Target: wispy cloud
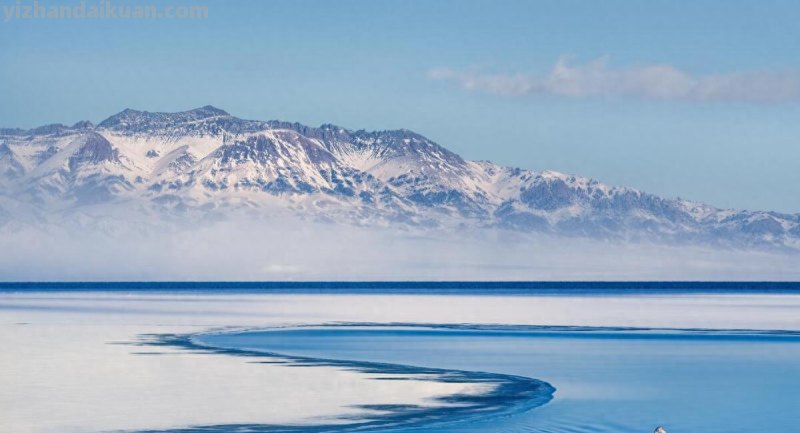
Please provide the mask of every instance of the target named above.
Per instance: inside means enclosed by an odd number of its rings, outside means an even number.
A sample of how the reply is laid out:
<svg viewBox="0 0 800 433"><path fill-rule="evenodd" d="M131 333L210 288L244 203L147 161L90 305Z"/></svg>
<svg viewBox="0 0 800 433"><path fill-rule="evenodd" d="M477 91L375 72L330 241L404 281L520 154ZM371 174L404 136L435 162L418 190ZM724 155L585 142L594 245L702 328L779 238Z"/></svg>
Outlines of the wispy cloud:
<svg viewBox="0 0 800 433"><path fill-rule="evenodd" d="M583 64L571 64L566 57L561 57L547 74L540 75L523 73L508 74L490 73L475 69L469 70L457 70L449 68L437 68L429 71L428 77L435 80L454 81L465 89L505 97L528 97L550 95L572 98L585 98L602 97L695 102L732 102L773 104L777 103L800 102L800 71L790 72L750 72L704 75L694 75L667 64L646 65L623 68L610 67L608 56Z"/></svg>

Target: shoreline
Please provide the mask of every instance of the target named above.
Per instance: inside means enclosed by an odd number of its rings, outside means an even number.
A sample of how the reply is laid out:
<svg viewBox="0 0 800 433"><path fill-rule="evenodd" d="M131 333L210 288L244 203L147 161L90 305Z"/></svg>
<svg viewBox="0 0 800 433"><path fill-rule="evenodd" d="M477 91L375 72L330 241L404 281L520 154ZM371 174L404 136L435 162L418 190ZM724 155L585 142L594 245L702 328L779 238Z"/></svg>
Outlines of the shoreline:
<svg viewBox="0 0 800 433"><path fill-rule="evenodd" d="M294 327L270 328L202 331L188 334L150 334L142 336L142 340L133 344L143 347L167 347L175 349L261 359L253 363L283 364L287 366L306 367L333 367L375 376L370 380L414 380L466 385L491 386L488 391L474 394L454 394L433 398L435 402L442 404L438 406L406 405L360 405L360 409L377 412L373 415L366 414L361 418L346 417L353 422L343 424L293 425L249 424L192 426L158 431L168 433L222 432L228 433L245 432L265 433L284 432L345 432L380 429L428 427L467 422L478 419L484 420L499 416L505 416L534 409L550 402L556 390L551 384L534 378L496 373L445 369L377 362L345 360L291 355L274 352L216 346L199 342L196 338L204 335L272 330L286 330ZM155 431L145 430L136 433L155 433Z"/></svg>

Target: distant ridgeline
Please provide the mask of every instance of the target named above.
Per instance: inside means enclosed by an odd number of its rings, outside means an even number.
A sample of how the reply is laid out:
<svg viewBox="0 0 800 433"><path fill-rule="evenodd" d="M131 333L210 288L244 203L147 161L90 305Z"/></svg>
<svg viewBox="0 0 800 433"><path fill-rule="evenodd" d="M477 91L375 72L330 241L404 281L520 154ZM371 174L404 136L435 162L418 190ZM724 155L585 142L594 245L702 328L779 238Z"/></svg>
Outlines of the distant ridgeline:
<svg viewBox="0 0 800 433"><path fill-rule="evenodd" d="M800 216L773 212L725 210L701 203L659 197L630 188L610 186L591 179L547 171L541 172L501 166L487 161L469 161L412 131L353 131L329 124L315 128L288 122L242 120L212 106L176 113L153 113L127 109L95 125L87 121L70 126L49 125L29 130L0 128L0 222L44 220L79 214L85 218L128 214L132 211L183 218L229 215L238 209L254 215L284 215L344 224L426 230L454 230L498 228L521 232L627 241L713 245L740 248L800 250Z"/></svg>

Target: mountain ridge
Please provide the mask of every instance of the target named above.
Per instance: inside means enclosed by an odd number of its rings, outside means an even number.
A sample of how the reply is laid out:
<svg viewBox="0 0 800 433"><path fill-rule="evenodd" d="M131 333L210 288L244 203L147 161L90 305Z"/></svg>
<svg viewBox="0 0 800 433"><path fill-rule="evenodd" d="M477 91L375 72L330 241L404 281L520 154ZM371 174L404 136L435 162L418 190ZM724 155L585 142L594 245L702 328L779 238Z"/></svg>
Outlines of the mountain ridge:
<svg viewBox="0 0 800 433"><path fill-rule="evenodd" d="M314 128L296 122L245 120L209 105L173 114L126 109L95 124L84 120L70 127L57 123L27 130L12 128L0 129L0 184L6 199L34 205L43 213L79 211L91 206L133 206L153 213L224 212L237 208L268 215L278 210L302 217L347 224L457 230L491 228L622 241L646 241L709 244L738 248L772 248L800 250L800 214L725 209L677 198L664 198L635 189L608 185L589 178L548 171L541 172L499 165L488 161L470 161L415 132L406 129L379 131L352 130L327 123ZM14 213L1 208L0 216Z"/></svg>

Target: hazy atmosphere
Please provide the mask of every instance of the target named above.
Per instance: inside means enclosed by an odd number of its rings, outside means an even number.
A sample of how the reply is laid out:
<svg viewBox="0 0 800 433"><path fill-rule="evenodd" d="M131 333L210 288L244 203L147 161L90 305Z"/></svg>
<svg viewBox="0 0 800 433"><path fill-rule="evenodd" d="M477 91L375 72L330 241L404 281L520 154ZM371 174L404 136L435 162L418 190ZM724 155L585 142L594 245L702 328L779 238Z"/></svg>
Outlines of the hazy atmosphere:
<svg viewBox="0 0 800 433"><path fill-rule="evenodd" d="M248 281L293 280L297 281L412 280L681 280L686 281L727 279L753 281L773 280L792 281L800 279L800 255L765 251L729 251L706 247L668 246L653 244L617 245L613 243L582 239L564 239L541 235L520 236L517 232L499 230L465 234L443 234L417 233L277 220L260 221L239 219L210 225L156 230L133 225L115 226L113 233L51 226L46 232L38 228L17 230L0 238L0 277L13 281L130 281L188 280L219 281L243 280Z"/></svg>

